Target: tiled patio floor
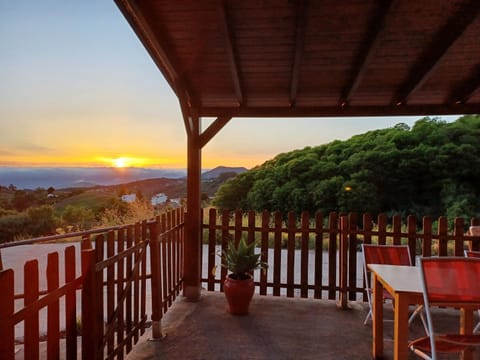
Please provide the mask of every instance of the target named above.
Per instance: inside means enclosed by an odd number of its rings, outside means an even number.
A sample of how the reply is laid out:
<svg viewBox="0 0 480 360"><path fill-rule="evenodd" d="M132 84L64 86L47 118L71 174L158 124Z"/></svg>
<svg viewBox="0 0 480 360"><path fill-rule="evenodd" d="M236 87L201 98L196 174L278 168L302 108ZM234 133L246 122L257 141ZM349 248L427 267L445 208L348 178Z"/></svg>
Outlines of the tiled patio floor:
<svg viewBox="0 0 480 360"><path fill-rule="evenodd" d="M196 303L187 302L183 298L179 298L163 319L163 331L167 336L162 340L157 342L147 341L152 337L150 328L129 355L128 359L271 359L320 359L324 360L371 359L371 323L365 326L363 322L367 309L367 304L352 302L350 310L340 310L334 301L264 296L256 295L252 302L249 316L232 316L226 310L226 301L222 293L214 292L204 292L201 300ZM393 322L385 322L385 359L392 359L392 348ZM418 318L410 330L410 334L419 336L423 334L422 326ZM385 315L392 317L391 307L386 305ZM416 359L412 354L411 359Z"/></svg>

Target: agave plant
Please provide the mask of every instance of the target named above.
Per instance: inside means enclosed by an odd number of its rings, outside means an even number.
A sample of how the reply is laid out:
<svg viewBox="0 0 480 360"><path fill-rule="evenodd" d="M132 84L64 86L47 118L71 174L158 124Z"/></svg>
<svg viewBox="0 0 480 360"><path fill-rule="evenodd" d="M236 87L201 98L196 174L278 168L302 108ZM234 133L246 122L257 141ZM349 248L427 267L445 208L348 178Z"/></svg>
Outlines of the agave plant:
<svg viewBox="0 0 480 360"><path fill-rule="evenodd" d="M255 241L249 244L242 238L237 247L233 241L229 242L228 248L221 253L222 263L222 267L227 268L227 270L231 272L230 277L237 280L249 278L249 273L251 273L257 269L266 269L269 265L265 262L260 261L260 253L257 254L254 252L255 248Z"/></svg>

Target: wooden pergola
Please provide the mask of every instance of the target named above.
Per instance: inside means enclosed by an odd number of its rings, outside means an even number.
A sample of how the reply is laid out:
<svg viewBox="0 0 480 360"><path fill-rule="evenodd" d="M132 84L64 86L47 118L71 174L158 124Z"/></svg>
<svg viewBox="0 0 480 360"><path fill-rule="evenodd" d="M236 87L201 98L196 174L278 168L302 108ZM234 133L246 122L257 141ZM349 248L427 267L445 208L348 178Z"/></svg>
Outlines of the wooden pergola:
<svg viewBox="0 0 480 360"><path fill-rule="evenodd" d="M200 246L201 220L200 184L202 148L234 117L291 117L292 121L301 117L474 114L480 111L480 0L341 0L176 0L115 0L120 9L179 99L188 139L188 171L184 287L184 295L191 300L199 299L201 286L201 269ZM204 131L201 125L201 117L217 118Z"/></svg>

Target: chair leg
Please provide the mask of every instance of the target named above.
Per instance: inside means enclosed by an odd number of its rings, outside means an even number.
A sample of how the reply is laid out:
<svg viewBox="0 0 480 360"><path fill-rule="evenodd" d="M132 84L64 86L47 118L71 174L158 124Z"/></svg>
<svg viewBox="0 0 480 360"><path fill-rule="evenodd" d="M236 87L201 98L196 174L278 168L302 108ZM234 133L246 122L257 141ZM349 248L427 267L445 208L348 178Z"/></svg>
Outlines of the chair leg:
<svg viewBox="0 0 480 360"><path fill-rule="evenodd" d="M367 325L368 319L369 321L372 317L372 311L370 308L369 311L366 316L364 321L364 325Z"/></svg>
<svg viewBox="0 0 480 360"><path fill-rule="evenodd" d="M409 326L413 321L416 316L419 315L426 334L428 337L429 333L428 328L425 317L423 312L424 308L423 305L419 305L421 306L417 306L417 307L409 318L408 322Z"/></svg>
<svg viewBox="0 0 480 360"><path fill-rule="evenodd" d="M480 320L474 328L473 333L475 333L479 331L480 329ZM477 312L480 317L480 309L478 310L477 311Z"/></svg>
<svg viewBox="0 0 480 360"><path fill-rule="evenodd" d="M473 333L475 333L479 331L480 329L480 322L478 322L473 331Z"/></svg>

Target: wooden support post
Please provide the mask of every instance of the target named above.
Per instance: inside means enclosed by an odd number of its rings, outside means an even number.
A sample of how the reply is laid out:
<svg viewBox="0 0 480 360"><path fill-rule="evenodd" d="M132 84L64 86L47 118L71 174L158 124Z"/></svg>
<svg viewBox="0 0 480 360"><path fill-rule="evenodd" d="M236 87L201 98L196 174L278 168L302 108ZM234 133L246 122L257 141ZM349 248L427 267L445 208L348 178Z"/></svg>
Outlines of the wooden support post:
<svg viewBox="0 0 480 360"><path fill-rule="evenodd" d="M200 117L196 116L191 116L191 126L190 131L187 131L188 136L187 153L188 160L187 179L187 215L185 221L186 230L185 239L184 262L184 276L183 291L186 298L191 301L198 301L201 294L201 201L201 156L200 133L201 130Z"/></svg>

